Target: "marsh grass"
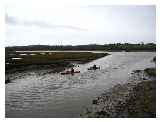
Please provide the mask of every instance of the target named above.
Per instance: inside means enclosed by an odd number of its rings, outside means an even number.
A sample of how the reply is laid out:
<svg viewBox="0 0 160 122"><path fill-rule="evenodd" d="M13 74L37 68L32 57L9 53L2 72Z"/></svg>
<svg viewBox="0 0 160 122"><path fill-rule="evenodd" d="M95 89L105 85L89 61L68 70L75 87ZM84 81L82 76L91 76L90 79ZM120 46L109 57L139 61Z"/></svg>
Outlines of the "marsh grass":
<svg viewBox="0 0 160 122"><path fill-rule="evenodd" d="M109 54L105 53L101 53L83 52L46 52L42 54L43 53L37 52L36 53L30 52L25 52L25 55L20 55L23 53L17 52L11 52L7 54L6 55L6 69L15 68L20 66L35 65L46 65L51 64L59 66L64 66L68 64L69 64L70 61L85 62L90 62L88 61L94 60L98 58L104 57L105 56ZM19 60L14 60L11 58L16 58L14 57L19 58L23 58ZM13 55L10 55L11 54Z"/></svg>
<svg viewBox="0 0 160 122"><path fill-rule="evenodd" d="M144 70L149 76L156 77L156 69L154 68L147 68Z"/></svg>

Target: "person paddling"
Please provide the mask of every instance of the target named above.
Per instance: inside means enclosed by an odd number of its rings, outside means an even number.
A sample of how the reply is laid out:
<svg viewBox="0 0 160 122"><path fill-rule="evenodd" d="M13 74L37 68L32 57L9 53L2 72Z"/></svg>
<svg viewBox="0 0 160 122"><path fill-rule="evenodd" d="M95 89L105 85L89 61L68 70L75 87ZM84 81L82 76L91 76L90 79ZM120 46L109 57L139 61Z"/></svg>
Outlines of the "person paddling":
<svg viewBox="0 0 160 122"><path fill-rule="evenodd" d="M73 75L74 71L74 68L71 68L71 72Z"/></svg>
<svg viewBox="0 0 160 122"><path fill-rule="evenodd" d="M94 70L98 68L97 67L94 63L93 68Z"/></svg>

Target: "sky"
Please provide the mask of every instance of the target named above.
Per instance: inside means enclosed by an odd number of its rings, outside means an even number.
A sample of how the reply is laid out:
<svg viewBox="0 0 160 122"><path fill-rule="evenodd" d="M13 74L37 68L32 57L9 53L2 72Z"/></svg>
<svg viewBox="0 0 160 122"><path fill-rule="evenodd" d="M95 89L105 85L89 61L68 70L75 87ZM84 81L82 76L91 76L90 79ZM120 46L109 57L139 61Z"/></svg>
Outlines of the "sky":
<svg viewBox="0 0 160 122"><path fill-rule="evenodd" d="M74 45L97 44L120 43L138 43L143 42L145 43L156 42L156 11L155 6L150 5L146 6L138 5L92 5L70 5L64 6L59 3L49 2L49 0L43 0L42 2L38 2L34 0L26 0L30 2L27 2L24 0L13 0L6 3L5 11L6 33L6 37L5 46L36 45L40 44L43 45Z"/></svg>

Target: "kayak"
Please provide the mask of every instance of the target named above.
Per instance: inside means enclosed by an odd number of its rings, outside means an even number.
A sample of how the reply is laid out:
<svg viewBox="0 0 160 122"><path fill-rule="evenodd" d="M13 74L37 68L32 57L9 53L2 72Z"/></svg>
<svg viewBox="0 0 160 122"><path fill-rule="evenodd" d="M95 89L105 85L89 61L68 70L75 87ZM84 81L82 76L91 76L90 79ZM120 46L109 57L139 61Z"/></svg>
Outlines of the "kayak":
<svg viewBox="0 0 160 122"><path fill-rule="evenodd" d="M69 74L80 73L80 71L75 71L72 73L71 71L67 71L65 72L61 72L61 75L65 75Z"/></svg>
<svg viewBox="0 0 160 122"><path fill-rule="evenodd" d="M89 70L93 70L100 69L100 67L96 67L96 68L91 67L87 69Z"/></svg>

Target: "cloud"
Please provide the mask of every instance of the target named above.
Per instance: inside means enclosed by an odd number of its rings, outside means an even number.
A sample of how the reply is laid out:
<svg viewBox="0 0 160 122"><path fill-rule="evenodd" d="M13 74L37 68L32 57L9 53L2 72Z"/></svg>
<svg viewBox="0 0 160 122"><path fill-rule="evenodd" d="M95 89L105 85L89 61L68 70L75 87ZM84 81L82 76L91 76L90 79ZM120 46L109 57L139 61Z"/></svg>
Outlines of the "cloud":
<svg viewBox="0 0 160 122"><path fill-rule="evenodd" d="M87 29L82 28L74 26L68 25L55 25L51 24L41 21L21 21L14 17L10 16L9 17L7 13L5 16L5 19L6 23L16 25L32 26L35 26L43 28L54 28L52 29L56 28L69 29L79 31L87 31Z"/></svg>
<svg viewBox="0 0 160 122"><path fill-rule="evenodd" d="M13 24L18 24L17 18L16 20L14 17L8 16L8 14L5 14L5 19L6 23Z"/></svg>

